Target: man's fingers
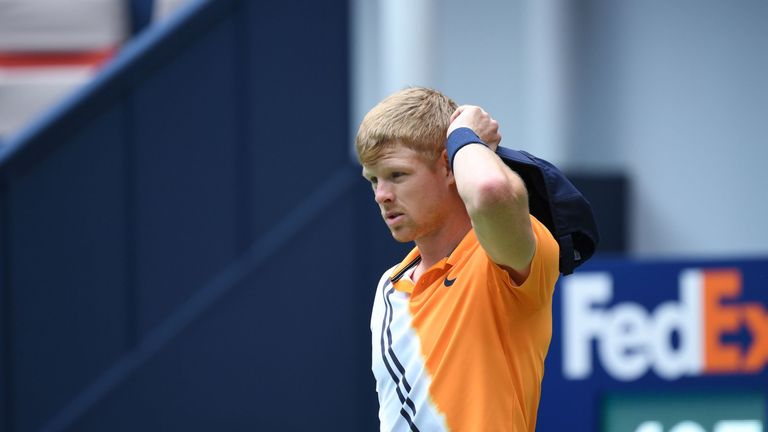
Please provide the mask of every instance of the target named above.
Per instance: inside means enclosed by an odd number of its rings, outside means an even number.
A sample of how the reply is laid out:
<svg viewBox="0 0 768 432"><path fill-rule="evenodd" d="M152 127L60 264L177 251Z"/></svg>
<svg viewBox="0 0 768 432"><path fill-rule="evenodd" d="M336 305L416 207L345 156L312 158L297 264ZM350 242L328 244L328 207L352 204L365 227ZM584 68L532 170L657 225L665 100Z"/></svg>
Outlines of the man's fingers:
<svg viewBox="0 0 768 432"><path fill-rule="evenodd" d="M458 127L468 127L474 131L480 138L494 149L501 140L501 135L499 131L499 125L498 121L491 117L490 114L480 107L472 105L460 105L453 113L450 118L450 123L448 133L449 134Z"/></svg>
<svg viewBox="0 0 768 432"><path fill-rule="evenodd" d="M450 123L451 123L463 112L466 107L467 106L461 105L463 106L459 106L453 113L450 118L449 124Z"/></svg>
<svg viewBox="0 0 768 432"><path fill-rule="evenodd" d="M495 134L495 135L492 140L491 140L486 144L492 144L490 145L498 146L500 143L502 139L502 137L501 133L497 131Z"/></svg>

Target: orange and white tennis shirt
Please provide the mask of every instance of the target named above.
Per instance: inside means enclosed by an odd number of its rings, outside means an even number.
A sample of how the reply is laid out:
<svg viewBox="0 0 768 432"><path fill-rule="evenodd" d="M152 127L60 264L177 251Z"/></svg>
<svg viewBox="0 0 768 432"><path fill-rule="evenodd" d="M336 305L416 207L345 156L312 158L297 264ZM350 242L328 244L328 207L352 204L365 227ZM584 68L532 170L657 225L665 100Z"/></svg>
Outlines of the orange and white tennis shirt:
<svg viewBox="0 0 768 432"><path fill-rule="evenodd" d="M558 266L559 247L549 231L531 215L531 220L537 243L530 274L522 285L517 286L505 270L492 262L477 240L474 230L470 230L452 253L426 271L415 284L409 276L420 260L418 248L414 248L400 264L385 272L378 285L371 318L373 370L377 384L381 431L483 431L534 431L545 359L552 334L552 293L559 273Z"/></svg>

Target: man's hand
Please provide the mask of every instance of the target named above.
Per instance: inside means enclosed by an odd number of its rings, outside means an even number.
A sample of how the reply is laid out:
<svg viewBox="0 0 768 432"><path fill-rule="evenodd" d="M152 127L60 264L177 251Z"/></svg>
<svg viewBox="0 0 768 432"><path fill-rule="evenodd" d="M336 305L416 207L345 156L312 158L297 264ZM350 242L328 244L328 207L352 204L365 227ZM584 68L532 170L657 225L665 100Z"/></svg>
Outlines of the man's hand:
<svg viewBox="0 0 768 432"><path fill-rule="evenodd" d="M461 105L451 116L447 136L454 130L461 127L467 127L473 130L488 146L494 153L501 140L501 135L499 132L499 124L488 113L478 106L466 105Z"/></svg>

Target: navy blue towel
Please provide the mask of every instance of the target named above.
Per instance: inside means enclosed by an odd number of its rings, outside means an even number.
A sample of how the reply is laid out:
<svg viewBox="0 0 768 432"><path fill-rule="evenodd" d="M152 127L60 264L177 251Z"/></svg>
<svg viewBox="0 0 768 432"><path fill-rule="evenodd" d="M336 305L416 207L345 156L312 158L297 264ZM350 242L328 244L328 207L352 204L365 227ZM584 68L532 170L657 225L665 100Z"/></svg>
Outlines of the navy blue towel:
<svg viewBox="0 0 768 432"><path fill-rule="evenodd" d="M506 164L524 179L528 191L530 212L550 230L560 247L560 273L567 275L593 255L599 241L598 229L590 203L559 169L547 161L536 157L524 151L518 151L498 146L497 153Z"/></svg>

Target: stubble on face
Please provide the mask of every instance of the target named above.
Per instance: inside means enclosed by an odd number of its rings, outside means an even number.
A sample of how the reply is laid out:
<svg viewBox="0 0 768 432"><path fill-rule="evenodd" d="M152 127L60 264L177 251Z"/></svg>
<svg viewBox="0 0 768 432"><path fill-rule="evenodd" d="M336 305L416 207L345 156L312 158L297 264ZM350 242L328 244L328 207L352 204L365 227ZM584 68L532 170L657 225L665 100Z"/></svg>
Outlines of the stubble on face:
<svg viewBox="0 0 768 432"><path fill-rule="evenodd" d="M379 187L387 187L386 199L377 199L382 216L394 239L400 242L410 242L434 235L438 232L443 220L448 189L444 176L436 162L425 161L419 154L410 149L398 146L387 152L374 164L364 170L364 175L370 179L375 177ZM376 185L373 192L376 194Z"/></svg>

